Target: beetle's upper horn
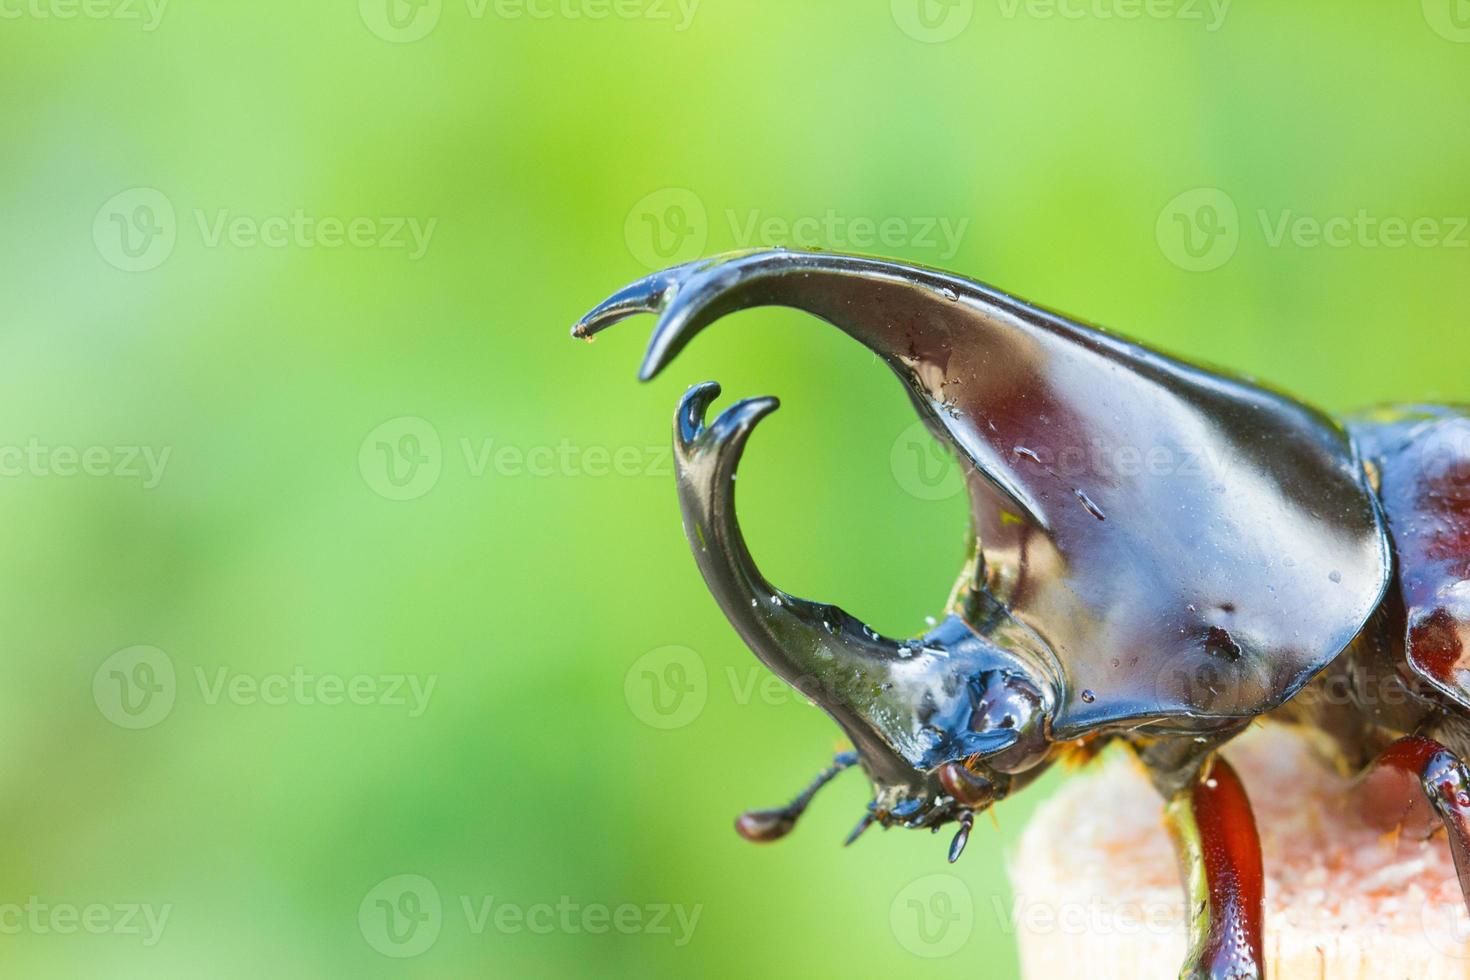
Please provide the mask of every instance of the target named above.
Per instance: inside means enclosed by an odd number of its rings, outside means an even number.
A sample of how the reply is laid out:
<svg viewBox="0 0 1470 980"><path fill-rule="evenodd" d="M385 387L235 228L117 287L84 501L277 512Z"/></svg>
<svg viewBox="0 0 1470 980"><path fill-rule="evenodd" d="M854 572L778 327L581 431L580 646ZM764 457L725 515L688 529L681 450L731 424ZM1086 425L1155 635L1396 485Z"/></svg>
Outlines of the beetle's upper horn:
<svg viewBox="0 0 1470 980"><path fill-rule="evenodd" d="M915 395L939 414L949 440L968 455L982 448L978 439L965 436L968 420L952 413L956 406L944 390L951 377L944 367L959 358L974 357L995 364L993 384L1013 388L1022 378L1017 359L1026 353L1015 345L1024 338L1014 331L972 332L975 309L959 306L961 300L994 304L1015 301L963 279L940 272L867 258L777 250L737 253L682 265L650 276L625 288L594 309L573 328L573 335L584 339L636 313L657 313L660 317L639 372L640 380L651 380L706 326L725 315L754 306L778 305L801 309L828 321L884 358L908 384ZM984 468L1002 487L1008 484L1004 459ZM1025 506L1023 493L1016 502Z"/></svg>
<svg viewBox="0 0 1470 980"><path fill-rule="evenodd" d="M1378 603L1390 575L1386 539L1364 472L1344 431L1328 417L1274 392L1175 360L974 282L942 272L870 258L771 250L735 254L679 266L636 282L597 307L573 329L584 338L636 312L660 315L640 375L651 379L704 327L727 313L763 304L800 308L832 323L882 357L897 372L932 428L966 460L974 518L984 549L985 586L1056 652L1065 689L1058 735L1126 717L1247 717L1284 700L1351 641Z"/></svg>

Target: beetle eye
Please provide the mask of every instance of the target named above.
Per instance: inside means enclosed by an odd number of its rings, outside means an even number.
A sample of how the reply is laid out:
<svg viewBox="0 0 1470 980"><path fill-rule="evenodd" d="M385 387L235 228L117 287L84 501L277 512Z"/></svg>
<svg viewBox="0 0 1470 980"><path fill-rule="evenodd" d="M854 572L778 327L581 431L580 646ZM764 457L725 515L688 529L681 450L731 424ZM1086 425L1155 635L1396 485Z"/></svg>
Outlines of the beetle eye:
<svg viewBox="0 0 1470 980"><path fill-rule="evenodd" d="M939 768L938 777L946 792L964 807L979 808L989 805L996 797L995 787L989 779L972 771L959 762L948 762Z"/></svg>
<svg viewBox="0 0 1470 980"><path fill-rule="evenodd" d="M1017 733L1014 744L1003 751L984 757L988 766L1002 772L1024 771L1036 765L1045 755L1049 747L1046 729L1046 709L1039 692L1027 679L1012 673L993 672L982 675L969 722L970 730L977 733L1013 731Z"/></svg>

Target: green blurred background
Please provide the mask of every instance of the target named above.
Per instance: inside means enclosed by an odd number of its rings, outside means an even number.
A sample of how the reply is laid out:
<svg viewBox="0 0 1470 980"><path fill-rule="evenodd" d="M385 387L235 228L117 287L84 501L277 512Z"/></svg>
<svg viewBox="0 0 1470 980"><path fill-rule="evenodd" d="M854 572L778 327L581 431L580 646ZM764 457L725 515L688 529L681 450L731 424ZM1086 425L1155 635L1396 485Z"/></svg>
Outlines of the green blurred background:
<svg viewBox="0 0 1470 980"><path fill-rule="evenodd" d="M876 832L846 853L836 846L867 800L861 778L839 780L788 842L755 850L729 830L738 809L781 802L829 758L837 729L800 699L769 687L707 594L686 550L663 448L675 400L687 384L717 378L731 397L775 393L786 405L752 444L740 495L751 550L784 589L840 603L884 631L908 634L939 610L964 553L964 503L915 460L911 410L887 368L835 331L788 311L753 311L708 332L653 385L633 383L650 320L626 324L587 348L566 337L576 316L650 267L741 246L799 244L878 253L957 270L1188 356L1257 374L1336 411L1386 399L1470 399L1464 335L1470 278L1470 6L1461 0L1368 5L1104 0L780 0L420 0L212 0L3 0L0 446L4 649L0 954L6 975L70 977L853 976L961 969L1015 975L1005 855L1050 780L983 822L955 875L934 885L948 836ZM953 898L942 942L916 929L909 899Z"/></svg>

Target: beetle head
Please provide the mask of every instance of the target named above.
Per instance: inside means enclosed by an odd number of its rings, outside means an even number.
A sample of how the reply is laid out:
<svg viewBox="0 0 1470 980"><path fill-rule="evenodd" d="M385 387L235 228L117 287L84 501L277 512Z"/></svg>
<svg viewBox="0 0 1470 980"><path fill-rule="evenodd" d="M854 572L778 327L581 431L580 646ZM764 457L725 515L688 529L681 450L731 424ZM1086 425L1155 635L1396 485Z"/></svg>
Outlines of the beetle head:
<svg viewBox="0 0 1470 980"><path fill-rule="evenodd" d="M1055 700L1024 661L990 641L953 615L923 637L899 647L891 660L850 659L835 648L826 674L818 683L795 685L838 720L857 748L786 808L742 813L735 826L744 837L760 843L778 839L791 831L817 789L847 764L860 763L872 783L873 799L849 842L873 824L936 830L954 820L961 825L950 848L950 861L957 860L965 845L974 816L1023 787L1043 771L1050 748L1050 720Z"/></svg>

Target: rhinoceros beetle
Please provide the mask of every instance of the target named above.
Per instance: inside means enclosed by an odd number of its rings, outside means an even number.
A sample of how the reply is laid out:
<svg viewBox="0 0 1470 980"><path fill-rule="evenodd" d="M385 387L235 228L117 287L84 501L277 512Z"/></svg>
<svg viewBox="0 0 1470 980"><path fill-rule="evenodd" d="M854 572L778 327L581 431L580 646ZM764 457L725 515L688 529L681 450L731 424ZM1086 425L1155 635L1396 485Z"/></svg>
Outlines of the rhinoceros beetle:
<svg viewBox="0 0 1470 980"><path fill-rule="evenodd" d="M859 765L872 783L873 800L848 842L872 824L926 829L959 823L948 858L960 856L976 813L1023 788L1054 763L1122 741L1139 757L1161 795L1190 900L1188 976L1261 977L1263 867L1259 840L1246 792L1219 748L1261 716L1300 726L1339 765L1388 790L1393 820L1432 813L1447 830L1462 889L1470 886L1470 652L1470 408L1424 406L1383 409L1339 421L1256 383L1186 363L956 275L872 258L776 250L738 253L681 265L632 284L593 309L572 331L583 339L636 313L659 316L640 376L651 380L705 325L740 309L775 304L814 313L876 353L896 372L930 431L962 461L973 521L973 549L938 625L914 639L883 637L836 606L796 598L769 584L754 564L735 517L735 472L754 426L778 407L775 398L744 399L706 421L719 386L703 383L684 394L674 424L677 482L686 531L706 583L742 639L769 668L820 704L854 745L787 807L741 815L736 830L755 842L787 834L819 788L843 769Z"/></svg>

